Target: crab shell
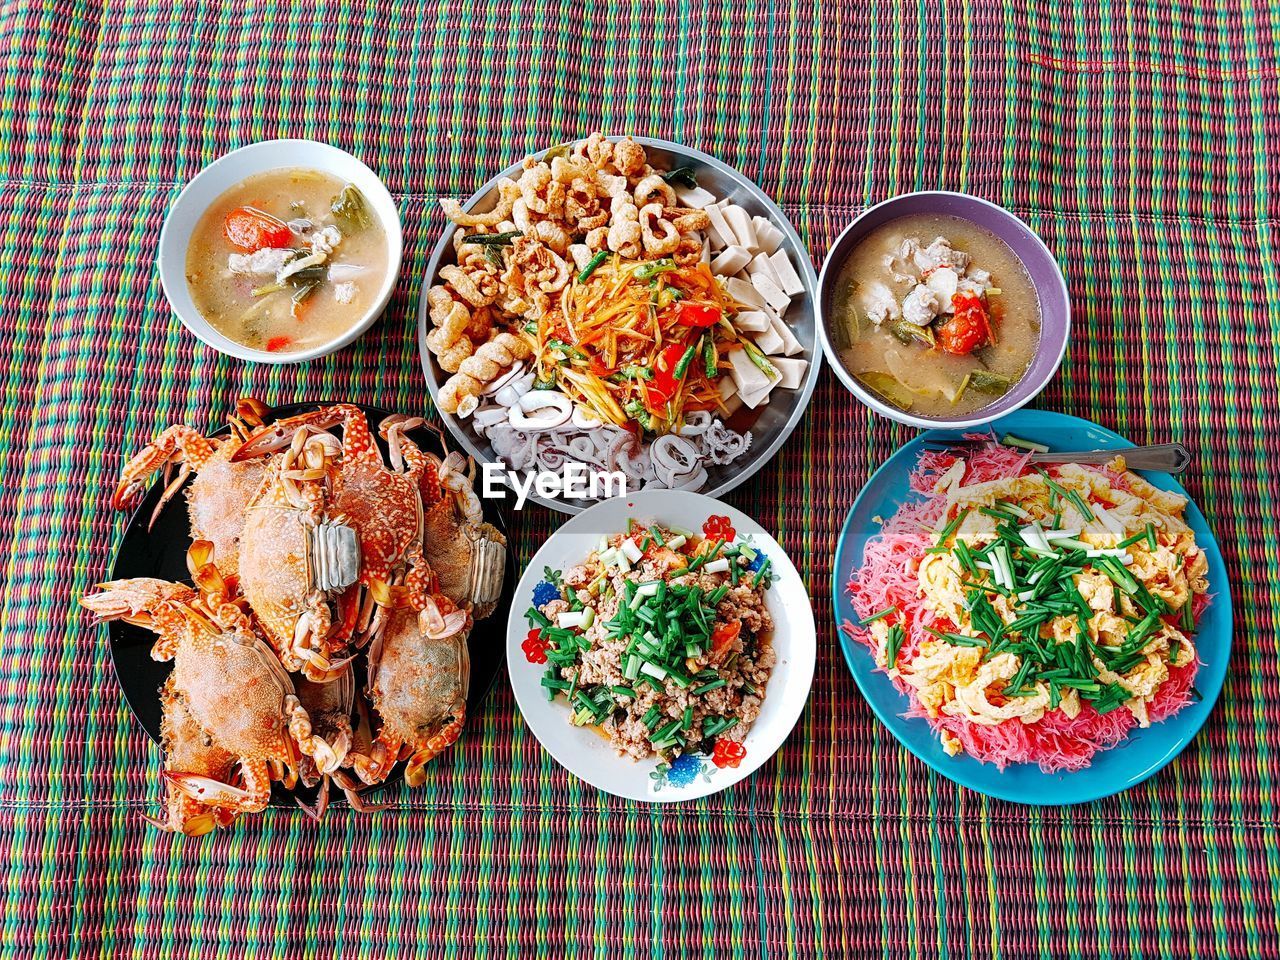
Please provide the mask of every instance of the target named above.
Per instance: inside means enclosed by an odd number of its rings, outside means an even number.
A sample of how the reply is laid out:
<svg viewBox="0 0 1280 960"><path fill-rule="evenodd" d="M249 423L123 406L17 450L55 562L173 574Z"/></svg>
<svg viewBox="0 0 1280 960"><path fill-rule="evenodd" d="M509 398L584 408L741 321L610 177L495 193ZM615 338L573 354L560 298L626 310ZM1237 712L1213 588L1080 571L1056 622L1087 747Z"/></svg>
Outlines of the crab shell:
<svg viewBox="0 0 1280 960"><path fill-rule="evenodd" d="M245 524L247 507L262 484L267 466L260 461L232 462L228 459L234 447L230 442L224 442L215 456L196 475L186 490L191 536L196 540L207 540L213 543L213 562L224 576L238 576L240 543Z"/></svg>
<svg viewBox="0 0 1280 960"><path fill-rule="evenodd" d="M385 628L370 648L368 694L380 727L376 739L367 748L363 742L349 754L358 774L368 784L382 781L398 759L408 758L405 779L412 786L422 783L422 766L456 742L464 723L470 675L470 664L467 643L471 622L447 636L433 639L421 629L419 616L402 607L391 612Z"/></svg>
<svg viewBox="0 0 1280 960"><path fill-rule="evenodd" d="M291 497L284 474L289 463L281 456L269 462L267 478L249 507L240 543L239 586L263 631L287 669L305 672L313 680L331 679L340 673L336 650L329 645L327 636L332 614L328 598L314 581L311 548L323 500L315 483L303 489L312 504L299 507Z"/></svg>
<svg viewBox="0 0 1280 960"><path fill-rule="evenodd" d="M420 490L425 510L423 524L423 554L435 575L440 592L459 607L470 606L474 620L486 619L493 611L502 592L506 560L506 538L496 527L466 513L463 500L440 484L440 461L430 458L435 462L421 475Z"/></svg>
<svg viewBox="0 0 1280 960"><path fill-rule="evenodd" d="M130 460L123 469L111 503L118 509L126 509L143 491L145 482L157 469L164 468L167 485L151 517L152 525L165 506L190 475L196 475L184 493L188 501L190 529L193 539L212 541L214 548L214 560L220 573L229 577L237 575L238 545L246 508L261 484L266 469L261 462L232 462L232 457L252 428L261 426L267 408L260 401L246 397L238 401L235 414L229 418L231 433L225 437L206 437L191 427L180 424L167 428Z"/></svg>
<svg viewBox="0 0 1280 960"><path fill-rule="evenodd" d="M288 734L289 699L295 696L293 682L270 647L254 635L232 630L214 637L206 635L178 648L172 680L195 720L218 746L234 755L241 762L275 762L293 768L297 761L296 748Z"/></svg>
<svg viewBox="0 0 1280 960"><path fill-rule="evenodd" d="M226 783L232 777L237 758L212 741L196 721L176 688L172 674L161 689L162 716L161 741L165 759L164 770L169 773L192 775ZM155 823L163 829L191 836L200 836L217 828L229 826L236 816L233 810L202 804L166 778L166 821Z"/></svg>

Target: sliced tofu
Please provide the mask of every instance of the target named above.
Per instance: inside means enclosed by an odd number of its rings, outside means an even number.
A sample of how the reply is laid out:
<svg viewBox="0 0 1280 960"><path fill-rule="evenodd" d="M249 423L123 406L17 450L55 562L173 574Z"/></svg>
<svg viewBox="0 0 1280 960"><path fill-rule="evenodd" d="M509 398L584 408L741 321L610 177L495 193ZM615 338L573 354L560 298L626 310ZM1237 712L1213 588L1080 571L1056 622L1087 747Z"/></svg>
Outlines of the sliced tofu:
<svg viewBox="0 0 1280 960"><path fill-rule="evenodd" d="M779 249L785 238L784 233L767 218L760 216L755 216L752 221L755 229L758 247L763 252L771 255Z"/></svg>
<svg viewBox="0 0 1280 960"><path fill-rule="evenodd" d="M766 330L754 333L752 339L762 352L767 355L784 354L786 343L772 325Z"/></svg>
<svg viewBox="0 0 1280 960"><path fill-rule="evenodd" d="M735 235L725 219L722 209L715 205L710 205L704 208L710 221L710 225L707 232L708 236L711 241L713 249L723 249L737 244Z"/></svg>
<svg viewBox="0 0 1280 960"><path fill-rule="evenodd" d="M772 329L773 316L764 310L745 310L738 313L733 321L736 328L746 332L761 332Z"/></svg>
<svg viewBox="0 0 1280 960"><path fill-rule="evenodd" d="M702 244L702 251L700 257L700 262L709 265L711 261L710 248L710 239L704 236Z"/></svg>
<svg viewBox="0 0 1280 960"><path fill-rule="evenodd" d="M700 187L684 187L676 186L674 190L677 197L684 206L696 209L702 209L716 201L715 195Z"/></svg>
<svg viewBox="0 0 1280 960"><path fill-rule="evenodd" d="M768 394L782 380L782 375L776 368L773 376L768 376L755 365L744 350L733 350L727 355L730 362L730 375L737 388L737 392L744 405L755 408L768 402Z"/></svg>
<svg viewBox="0 0 1280 960"><path fill-rule="evenodd" d="M736 301L749 307L764 309L770 305L758 291L754 283L734 277L725 281L725 288L730 297Z"/></svg>
<svg viewBox="0 0 1280 960"><path fill-rule="evenodd" d="M784 343L783 353L789 357L803 352L803 347L785 322L778 318L774 318L772 326L774 330Z"/></svg>
<svg viewBox="0 0 1280 960"><path fill-rule="evenodd" d="M728 225L733 231L739 245L754 253L759 251L755 229L750 216L742 207L731 205L724 208L723 215Z"/></svg>
<svg viewBox="0 0 1280 960"><path fill-rule="evenodd" d="M780 287L787 295L792 297L799 296L804 293L804 286L788 255L785 250L779 250L769 256L769 261Z"/></svg>
<svg viewBox="0 0 1280 960"><path fill-rule="evenodd" d="M716 258L711 261L712 273L723 276L730 276L739 272L752 261L752 253L742 246L733 245L725 248Z"/></svg>
<svg viewBox="0 0 1280 960"><path fill-rule="evenodd" d="M808 361L802 358L771 356L770 363L781 373L781 379L778 384L779 388L792 390L799 389L803 381L808 365Z"/></svg>
<svg viewBox="0 0 1280 960"><path fill-rule="evenodd" d="M762 274L768 277L780 286L781 284L768 255L763 253L758 253L750 262L746 268L748 275L754 278L757 274Z"/></svg>
<svg viewBox="0 0 1280 960"><path fill-rule="evenodd" d="M729 351L728 356L730 363L729 372L740 396L748 406L756 406L748 398L756 397L767 393L772 386L771 379L753 363L745 349ZM780 380L780 374L774 375Z"/></svg>
<svg viewBox="0 0 1280 960"><path fill-rule="evenodd" d="M752 278L752 284L760 295L773 310L780 314L784 313L790 305L790 297L771 279L762 275L757 275Z"/></svg>
<svg viewBox="0 0 1280 960"><path fill-rule="evenodd" d="M742 401L738 393L736 382L731 375L720 379L718 390L725 410L724 417L730 416L742 407Z"/></svg>

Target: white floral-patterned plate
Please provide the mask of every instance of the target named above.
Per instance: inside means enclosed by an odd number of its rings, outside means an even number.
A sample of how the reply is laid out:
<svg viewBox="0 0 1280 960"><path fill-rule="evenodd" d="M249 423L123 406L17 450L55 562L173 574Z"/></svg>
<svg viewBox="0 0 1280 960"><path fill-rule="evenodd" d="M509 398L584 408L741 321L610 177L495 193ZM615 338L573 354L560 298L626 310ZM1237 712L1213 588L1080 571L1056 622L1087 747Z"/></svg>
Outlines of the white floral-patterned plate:
<svg viewBox="0 0 1280 960"><path fill-rule="evenodd" d="M816 633L811 601L801 576L774 539L749 516L708 496L687 492L662 490L643 492L598 503L564 524L534 556L516 589L508 626L507 659L513 688L524 719L543 747L570 772L605 792L628 799L657 803L680 802L716 793L750 776L780 748L805 708L812 681L816 655ZM775 624L772 641L777 661L767 686L761 712L744 740L745 753L733 767L730 760L689 752L668 765L653 757L640 762L618 755L596 728L572 726L564 697L549 702L541 682L548 669L536 642L529 643L529 609L558 595L560 573L584 561L602 537L627 531L629 519L698 531L712 517L725 518L735 533L732 542L750 544L759 556L756 567L769 557L771 584L764 598Z"/></svg>

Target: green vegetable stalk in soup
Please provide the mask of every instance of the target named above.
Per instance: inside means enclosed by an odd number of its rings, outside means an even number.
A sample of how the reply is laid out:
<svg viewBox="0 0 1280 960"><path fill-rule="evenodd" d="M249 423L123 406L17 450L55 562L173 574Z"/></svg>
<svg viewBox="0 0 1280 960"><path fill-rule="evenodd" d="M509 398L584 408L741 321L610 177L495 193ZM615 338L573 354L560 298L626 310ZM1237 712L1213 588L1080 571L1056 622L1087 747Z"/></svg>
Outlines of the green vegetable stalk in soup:
<svg viewBox="0 0 1280 960"><path fill-rule="evenodd" d="M257 174L232 187L210 206L193 231L186 258L186 275L192 298L202 315L227 338L255 349L287 354L332 341L357 322L376 299L389 269L386 233L358 188L324 172L291 167Z"/></svg>
<svg viewBox="0 0 1280 960"><path fill-rule="evenodd" d="M963 219L938 215L911 215L880 226L856 246L837 280L833 333L842 362L862 383L892 405L922 416L957 417L978 411L1012 388L1024 375L1034 355L1040 335L1040 307L1033 284L1011 248L988 231Z"/></svg>

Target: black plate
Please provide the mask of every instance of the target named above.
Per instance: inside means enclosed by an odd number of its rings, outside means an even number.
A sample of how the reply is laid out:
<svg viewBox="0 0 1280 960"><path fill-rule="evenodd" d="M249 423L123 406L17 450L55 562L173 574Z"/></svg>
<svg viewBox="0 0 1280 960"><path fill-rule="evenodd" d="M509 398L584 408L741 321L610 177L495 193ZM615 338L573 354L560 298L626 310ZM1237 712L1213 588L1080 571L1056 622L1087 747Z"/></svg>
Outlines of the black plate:
<svg viewBox="0 0 1280 960"><path fill-rule="evenodd" d="M148 522L164 488L159 479L149 490L129 521L112 567L111 579L150 577L190 583L186 558L191 541L186 496L175 494L148 531ZM157 662L149 655L156 636L148 630L119 621L108 623L111 652L115 671L128 705L150 738L159 744L161 723L160 689L172 669L172 662ZM474 626L468 641L471 664L468 715L474 717L502 671L505 654L505 626L516 583L516 556L509 542L503 590L494 613ZM314 802L316 790L299 785L293 792L274 784L272 803L293 805L294 796L308 803ZM485 519L506 533L506 500L482 499ZM438 434L419 428L408 435L424 450L443 457L446 452ZM299 403L273 408L266 417L268 422L326 406L321 403ZM392 412L376 406L357 404L373 427ZM368 792L401 780L403 764L398 766L383 784L360 791ZM341 799L342 794L334 787L332 799ZM377 437L385 457L387 444ZM215 435L227 434L225 427Z"/></svg>

